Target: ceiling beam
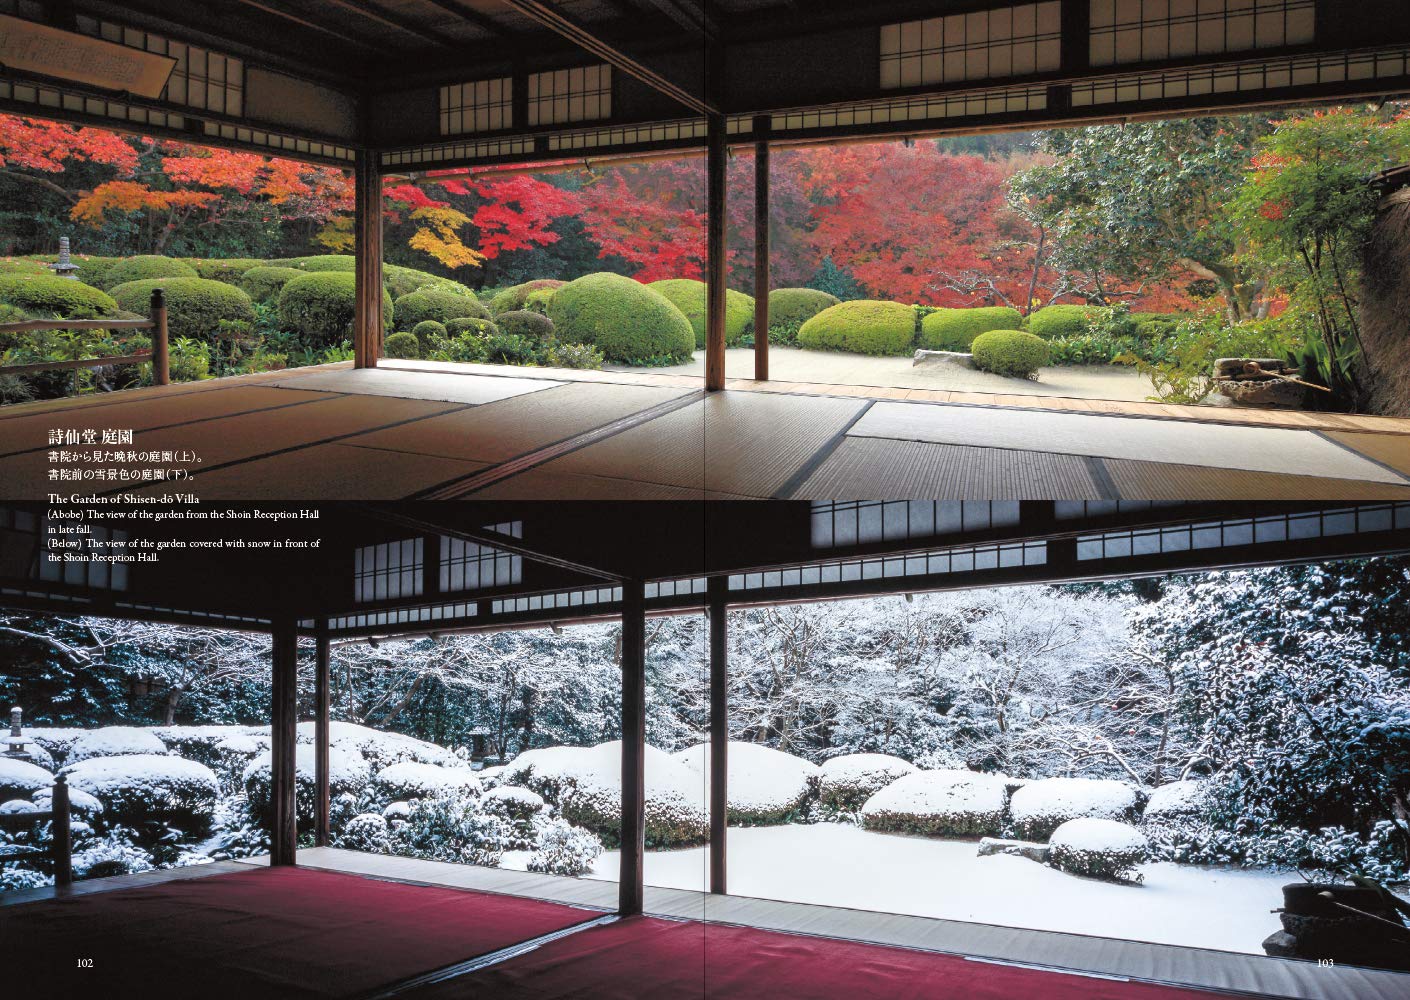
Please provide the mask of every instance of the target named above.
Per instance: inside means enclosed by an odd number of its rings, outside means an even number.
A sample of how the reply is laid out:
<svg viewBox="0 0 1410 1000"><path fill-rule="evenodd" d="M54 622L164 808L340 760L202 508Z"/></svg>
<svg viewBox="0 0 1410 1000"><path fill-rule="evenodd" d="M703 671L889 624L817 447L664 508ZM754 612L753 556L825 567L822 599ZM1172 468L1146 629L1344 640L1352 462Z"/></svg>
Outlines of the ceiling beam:
<svg viewBox="0 0 1410 1000"><path fill-rule="evenodd" d="M644 0L648 5L664 14L677 24L690 31L702 34L708 38L717 37L719 30L715 20L700 6L687 0Z"/></svg>
<svg viewBox="0 0 1410 1000"><path fill-rule="evenodd" d="M623 72L699 114L718 113L718 108L711 102L672 82L631 57L587 28L570 19L542 0L501 0L505 5L578 45Z"/></svg>
<svg viewBox="0 0 1410 1000"><path fill-rule="evenodd" d="M264 0L235 0L240 4L330 37L334 37L372 52L382 53L382 46L371 40L353 35L321 23L309 19L299 14Z"/></svg>
<svg viewBox="0 0 1410 1000"><path fill-rule="evenodd" d="M499 38L507 38L507 33L503 25L481 12L457 0L425 0L429 3L479 28L494 37Z"/></svg>
<svg viewBox="0 0 1410 1000"><path fill-rule="evenodd" d="M455 42L438 32L428 28L417 22L359 0L327 0L335 5L403 33L416 36L439 47L455 47Z"/></svg>

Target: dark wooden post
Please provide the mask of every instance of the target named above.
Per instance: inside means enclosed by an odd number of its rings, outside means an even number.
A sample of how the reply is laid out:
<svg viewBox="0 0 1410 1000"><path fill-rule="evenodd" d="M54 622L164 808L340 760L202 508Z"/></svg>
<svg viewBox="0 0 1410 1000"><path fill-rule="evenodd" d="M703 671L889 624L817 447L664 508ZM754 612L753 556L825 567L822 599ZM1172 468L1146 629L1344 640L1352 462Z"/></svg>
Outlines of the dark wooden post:
<svg viewBox="0 0 1410 1000"><path fill-rule="evenodd" d="M707 115L707 233L706 262L707 299L706 320L706 390L717 391L724 388L726 339L725 312L727 279L726 237L727 159L727 122L722 114Z"/></svg>
<svg viewBox="0 0 1410 1000"><path fill-rule="evenodd" d="M354 333L355 367L376 367L382 349L383 333L382 299L383 291L383 263L382 184L380 165L374 151L358 151L355 164L355 273L356 279Z"/></svg>
<svg viewBox="0 0 1410 1000"><path fill-rule="evenodd" d="M51 832L56 886L63 887L71 885L73 881L71 823L69 789L66 779L62 774L55 779L52 793L51 808L52 815Z"/></svg>
<svg viewBox="0 0 1410 1000"><path fill-rule="evenodd" d="M330 731L330 644L324 621L316 638L316 665L315 688L316 713L315 720L315 769L316 773L315 810L315 845L321 847L328 846L330 839L330 789L329 766Z"/></svg>
<svg viewBox="0 0 1410 1000"><path fill-rule="evenodd" d="M770 246L770 152L768 137L771 124L771 116L761 115L753 118L753 129L755 136L754 243L755 291L754 346L755 380L766 381L769 377L769 336Z"/></svg>
<svg viewBox="0 0 1410 1000"><path fill-rule="evenodd" d="M297 688L297 634L293 620L280 620L274 626L272 656L272 702L271 793L273 820L271 835L271 865L292 865L296 863L297 827L296 794Z"/></svg>
<svg viewBox="0 0 1410 1000"><path fill-rule="evenodd" d="M153 323L152 332L152 362L154 383L158 385L170 385L168 317L164 297L164 290L157 288L152 291L150 301L150 317Z"/></svg>
<svg viewBox="0 0 1410 1000"><path fill-rule="evenodd" d="M646 655L644 586L641 581L631 580L623 583L621 667L622 699L622 760L619 892L619 912L622 917L639 914L643 911L644 891L645 809L645 659Z"/></svg>
<svg viewBox="0 0 1410 1000"><path fill-rule="evenodd" d="M708 582L710 717L710 774L709 791L710 813L710 892L716 894L726 894L727 862L728 749L729 732L727 695L728 665L727 632L727 577L711 577Z"/></svg>

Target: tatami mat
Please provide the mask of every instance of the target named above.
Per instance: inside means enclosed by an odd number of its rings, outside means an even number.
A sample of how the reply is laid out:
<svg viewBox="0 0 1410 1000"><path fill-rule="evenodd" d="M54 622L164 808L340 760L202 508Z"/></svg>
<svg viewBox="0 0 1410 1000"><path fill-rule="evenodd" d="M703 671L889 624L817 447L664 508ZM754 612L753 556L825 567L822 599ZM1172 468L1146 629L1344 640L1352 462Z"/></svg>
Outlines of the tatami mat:
<svg viewBox="0 0 1410 1000"><path fill-rule="evenodd" d="M1238 427L1135 418L993 408L882 402L875 405L850 433L859 436L1021 450L1041 450L1053 453L1191 465L1209 464L1225 469L1363 480L1378 483L1407 484L1409 480L1312 432L1266 427Z"/></svg>
<svg viewBox="0 0 1410 1000"><path fill-rule="evenodd" d="M542 466L546 472L593 475L650 482L713 492L761 498L771 498L822 448L843 432L867 404L861 400L721 393Z"/></svg>
<svg viewBox="0 0 1410 1000"><path fill-rule="evenodd" d="M686 389L617 386L608 391L597 385L577 384L558 386L408 425L349 438L349 444L492 463L497 463L590 430L686 394Z"/></svg>
<svg viewBox="0 0 1410 1000"><path fill-rule="evenodd" d="M414 372L378 368L315 372L308 374L294 375L273 384L284 388L304 389L473 404L483 404L557 386L564 383L540 379Z"/></svg>
<svg viewBox="0 0 1410 1000"><path fill-rule="evenodd" d="M372 400L364 396L332 396L300 406L296 415L279 408L166 428L137 435L133 449L139 451L168 450L193 453L198 460L190 464L146 461L101 463L104 469L182 468L197 471L312 444L359 431L439 414L460 407L442 402L393 398ZM6 499L35 499L51 489L49 453L43 450L0 459L0 479ZM86 480L82 487L98 492L123 487L121 482ZM315 466L303 466L302 474L317 478ZM330 491L324 497L340 495Z"/></svg>
<svg viewBox="0 0 1410 1000"><path fill-rule="evenodd" d="M881 500L899 498L972 499L1110 499L1093 474L1088 459L1036 451L1001 450L874 438L848 437L789 498L794 499L828 499Z"/></svg>
<svg viewBox="0 0 1410 1000"><path fill-rule="evenodd" d="M95 430L114 429L140 432L159 427L186 424L222 417L334 398L328 392L294 391L258 386L234 386L223 390L137 400L124 400L121 394L115 394L112 404L41 413L0 420L0 455L47 448L50 429Z"/></svg>
<svg viewBox="0 0 1410 1000"><path fill-rule="evenodd" d="M1395 434L1325 432L1327 437L1364 455L1407 475L1410 475L1410 435Z"/></svg>
<svg viewBox="0 0 1410 1000"><path fill-rule="evenodd" d="M1349 501L1391 499L1410 500L1410 486L1404 487L1314 476L1286 475L1164 463L1103 460L1103 465L1119 497L1125 499L1170 500L1344 500Z"/></svg>
<svg viewBox="0 0 1410 1000"><path fill-rule="evenodd" d="M411 455L332 443L305 448L196 475L189 487L203 500L315 501L332 499L385 500L401 499L431 485L478 471L482 464L420 455ZM158 486L135 492L168 492L171 486Z"/></svg>

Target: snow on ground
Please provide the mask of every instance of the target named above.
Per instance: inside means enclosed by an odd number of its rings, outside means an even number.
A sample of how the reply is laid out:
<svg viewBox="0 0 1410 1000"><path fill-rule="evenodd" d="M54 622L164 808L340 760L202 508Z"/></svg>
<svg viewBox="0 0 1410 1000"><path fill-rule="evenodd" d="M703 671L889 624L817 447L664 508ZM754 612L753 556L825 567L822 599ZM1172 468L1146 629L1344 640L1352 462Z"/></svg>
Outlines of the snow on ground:
<svg viewBox="0 0 1410 1000"><path fill-rule="evenodd" d="M1268 911L1282 904L1281 885L1298 878L1291 873L1208 868L1162 863L1141 865L1145 885L1129 886L1076 877L1019 857L1001 855L979 858L975 841L925 839L869 832L842 823L730 829L729 834L729 881L731 894L1098 936L1261 954L1261 941L1278 928L1278 919ZM706 887L707 849L647 852L644 878L649 885L699 890ZM588 878L617 879L619 853L604 853ZM516 860L506 854L505 868Z"/></svg>

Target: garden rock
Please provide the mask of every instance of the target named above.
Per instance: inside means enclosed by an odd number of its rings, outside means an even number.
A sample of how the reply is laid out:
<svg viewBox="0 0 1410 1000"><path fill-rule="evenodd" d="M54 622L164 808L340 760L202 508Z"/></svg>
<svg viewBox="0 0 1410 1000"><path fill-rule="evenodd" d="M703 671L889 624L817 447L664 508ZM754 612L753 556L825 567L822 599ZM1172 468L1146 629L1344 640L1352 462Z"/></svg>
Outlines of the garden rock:
<svg viewBox="0 0 1410 1000"><path fill-rule="evenodd" d="M913 367L928 364L940 364L972 370L976 367L973 353L921 349L914 352Z"/></svg>
<svg viewBox="0 0 1410 1000"><path fill-rule="evenodd" d="M1011 855L1046 864L1050 859L1051 845L1028 841L985 837L980 840L977 852L977 856Z"/></svg>

